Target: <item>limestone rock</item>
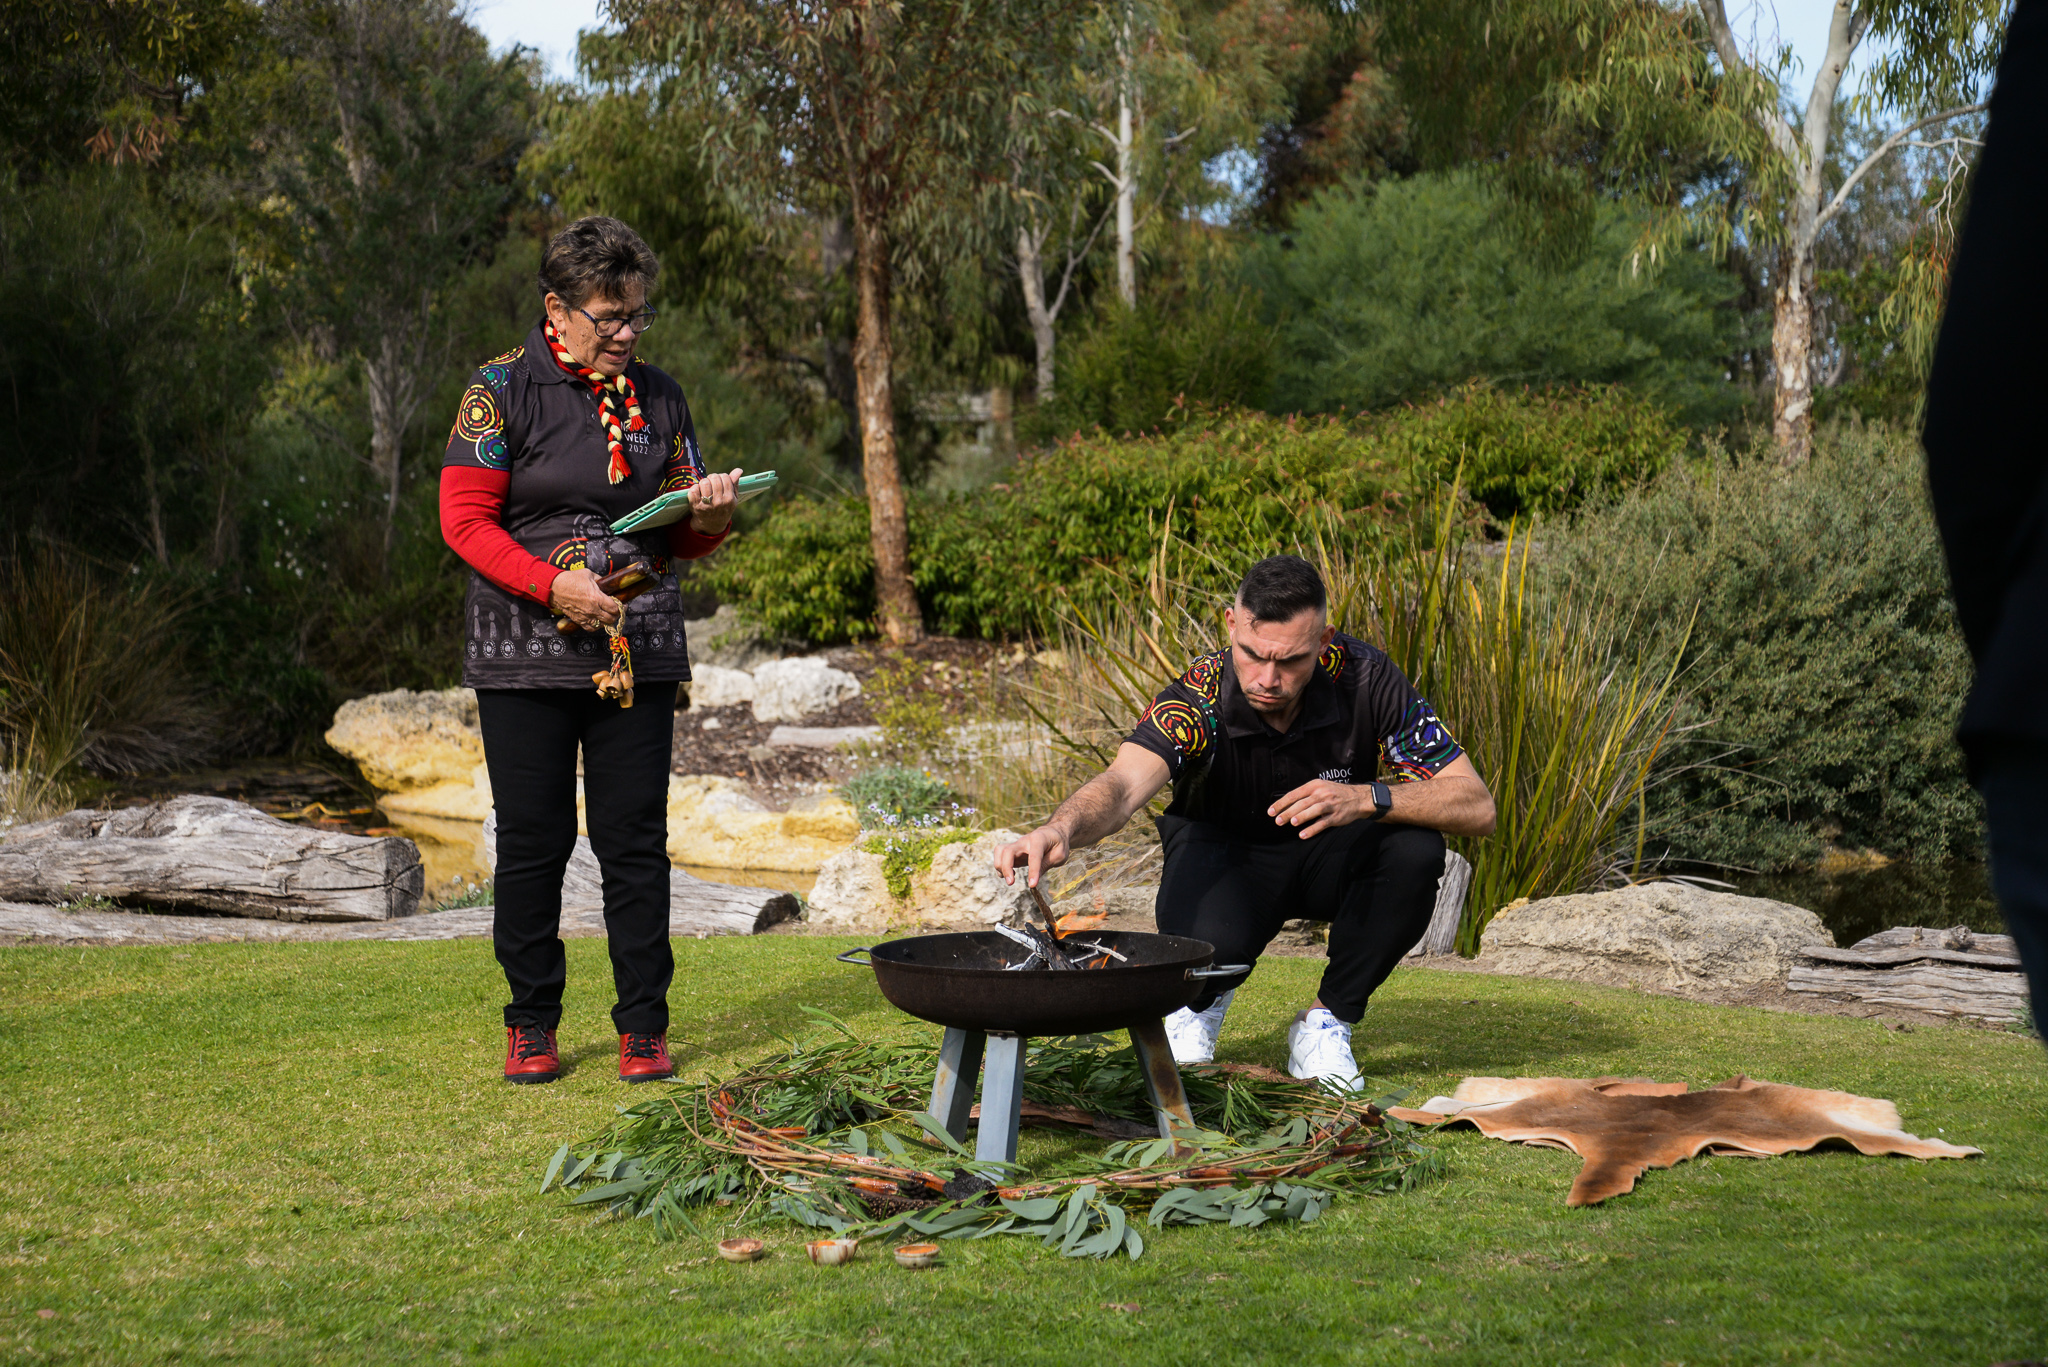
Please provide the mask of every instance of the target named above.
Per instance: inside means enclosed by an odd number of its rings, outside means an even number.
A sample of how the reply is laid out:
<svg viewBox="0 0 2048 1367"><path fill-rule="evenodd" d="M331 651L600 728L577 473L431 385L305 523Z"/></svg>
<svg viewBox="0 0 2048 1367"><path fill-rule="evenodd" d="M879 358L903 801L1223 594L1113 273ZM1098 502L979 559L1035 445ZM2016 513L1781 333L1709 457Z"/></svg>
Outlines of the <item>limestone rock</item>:
<svg viewBox="0 0 2048 1367"><path fill-rule="evenodd" d="M1807 945L1833 945L1832 937L1814 912L1784 903L1703 890L1681 883L1656 882L1608 892L1550 898L1502 909L1487 928L1475 967L1498 973L1566 978L1662 990L1783 983Z"/></svg>
<svg viewBox="0 0 2048 1367"><path fill-rule="evenodd" d="M854 845L833 856L822 865L808 902L805 921L815 928L851 931L882 930L910 921L910 907L896 902L887 889L882 857L868 852Z"/></svg>
<svg viewBox="0 0 2048 1367"><path fill-rule="evenodd" d="M777 725L771 730L766 743L769 748L803 748L831 750L847 745L864 742L873 743L881 741L882 729L878 726L804 727Z"/></svg>
<svg viewBox="0 0 2048 1367"><path fill-rule="evenodd" d="M401 824L421 819L478 822L485 820L493 809L493 796L486 763L477 762L466 780L437 783L428 787L379 794L378 805Z"/></svg>
<svg viewBox="0 0 2048 1367"><path fill-rule="evenodd" d="M753 714L762 723L794 722L830 709L862 692L856 676L831 666L821 657L812 656L775 660L754 670Z"/></svg>
<svg viewBox="0 0 2048 1367"><path fill-rule="evenodd" d="M929 869L913 873L909 897L899 900L888 891L881 857L856 845L835 856L821 868L810 899L807 920L814 928L856 932L906 930L923 923L1015 924L1028 913L1029 893L1020 882L1009 886L995 873L992 863L995 848L1020 838L1016 832L1000 830L979 835L975 840L943 846L935 851Z"/></svg>
<svg viewBox="0 0 2048 1367"><path fill-rule="evenodd" d="M396 690L352 700L341 705L325 738L331 747L358 763L365 779L382 792L399 792L428 789L447 784L472 785L474 772L484 758L474 690L460 688L437 691Z"/></svg>
<svg viewBox="0 0 2048 1367"><path fill-rule="evenodd" d="M798 801L788 813L771 812L735 781L715 776L672 776L668 809L668 853L675 862L706 867L802 873L817 871L858 835L858 823L850 804L826 793Z"/></svg>
<svg viewBox="0 0 2048 1367"><path fill-rule="evenodd" d="M755 686L754 677L745 671L716 665L692 663L692 678L686 686L692 708L716 708L740 705L753 701Z"/></svg>

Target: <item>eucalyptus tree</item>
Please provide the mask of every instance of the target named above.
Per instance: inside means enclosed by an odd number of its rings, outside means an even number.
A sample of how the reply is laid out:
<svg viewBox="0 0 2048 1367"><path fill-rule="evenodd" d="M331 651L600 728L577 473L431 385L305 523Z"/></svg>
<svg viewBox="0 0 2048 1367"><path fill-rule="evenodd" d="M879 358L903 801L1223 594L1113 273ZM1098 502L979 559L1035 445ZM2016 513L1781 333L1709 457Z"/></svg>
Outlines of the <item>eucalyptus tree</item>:
<svg viewBox="0 0 2048 1367"><path fill-rule="evenodd" d="M361 365L372 438L364 460L384 488L382 556L389 559L402 492L404 435L434 386L454 332L442 310L450 291L501 241L515 198L514 171L532 134L536 101L527 64L517 53L493 59L483 35L447 0L273 0L265 9L279 57L267 76L261 136L270 195L259 212L265 276L279 288L297 325L324 348Z"/></svg>
<svg viewBox="0 0 2048 1367"><path fill-rule="evenodd" d="M1127 309L1138 304L1139 233L1156 217L1209 208L1227 195L1208 175L1207 162L1219 153L1242 152L1249 163L1265 129L1288 114L1287 86L1318 54L1332 24L1318 7L1293 0L1243 0L1218 6L1203 0L1098 0L1077 33L1070 63L1043 72L1049 83L1019 123L1012 141L1011 211L1015 224L1015 260L1036 349L1038 398L1051 399L1056 381L1056 322L1077 289L1080 268L1106 230L1113 245L1115 296ZM1052 255L1058 255L1056 283L1047 280Z"/></svg>
<svg viewBox="0 0 2048 1367"><path fill-rule="evenodd" d="M1803 91L1796 87L1789 49L1759 51L1737 39L1723 0L1463 0L1459 3L1383 6L1382 17L1421 146L1441 162L1481 156L1502 165L1524 203L1570 212L1588 189L1642 197L1655 208L1635 257L1636 268L1652 268L1681 241L1700 234L1722 248L1738 240L1773 253L1773 432L1784 463L1801 463L1811 454L1816 243L1871 167L1929 131L1981 110L1979 88L1995 62L2011 0L1833 0L1827 49ZM1888 131L1869 153L1829 185L1829 147L1839 134L1844 107ZM1875 52L1854 94L1842 89L1849 63L1866 46ZM1734 170L1735 193L1712 193L1715 176Z"/></svg>
<svg viewBox="0 0 2048 1367"><path fill-rule="evenodd" d="M825 217L850 217L857 304L853 359L879 616L887 639L898 644L919 640L924 632L908 564L908 513L895 429L893 300L900 273L915 280L934 256L973 241L986 201L1003 192L1006 151L1016 118L1072 43L1083 0L818 0L778 5L749 0L609 0L609 13L625 27L625 40L649 60L675 66L705 130L699 148L721 183L764 218L797 208Z"/></svg>

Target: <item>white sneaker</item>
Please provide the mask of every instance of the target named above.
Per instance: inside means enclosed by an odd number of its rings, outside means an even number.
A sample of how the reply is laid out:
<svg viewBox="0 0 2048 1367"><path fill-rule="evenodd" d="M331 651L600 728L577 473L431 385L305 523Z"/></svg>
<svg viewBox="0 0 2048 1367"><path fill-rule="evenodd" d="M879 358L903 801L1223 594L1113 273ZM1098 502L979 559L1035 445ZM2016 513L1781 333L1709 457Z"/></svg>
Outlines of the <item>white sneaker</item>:
<svg viewBox="0 0 2048 1367"><path fill-rule="evenodd" d="M1197 1013L1184 1007L1166 1017L1164 1022L1174 1061L1180 1065L1212 1062L1221 1027L1236 990L1232 988L1222 994L1204 1011Z"/></svg>
<svg viewBox="0 0 2048 1367"><path fill-rule="evenodd" d="M1313 1008L1290 1026L1288 1072L1294 1078L1323 1080L1326 1085L1345 1091L1362 1090L1363 1081L1351 1049L1352 1027L1337 1020L1327 1009Z"/></svg>

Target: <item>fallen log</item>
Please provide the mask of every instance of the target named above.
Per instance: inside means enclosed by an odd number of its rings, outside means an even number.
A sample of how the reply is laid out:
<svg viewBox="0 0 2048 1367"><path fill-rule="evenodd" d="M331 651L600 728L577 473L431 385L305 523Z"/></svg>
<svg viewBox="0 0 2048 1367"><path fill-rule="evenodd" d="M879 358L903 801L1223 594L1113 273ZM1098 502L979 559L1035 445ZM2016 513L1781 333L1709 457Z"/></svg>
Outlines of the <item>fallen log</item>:
<svg viewBox="0 0 2048 1367"><path fill-rule="evenodd" d="M1871 968L1886 968L1914 962L1947 962L1994 969L2017 970L2023 966L2017 954L1978 953L1930 946L1911 946L1896 948L1867 950L1858 948L1840 949L1829 946L1808 946L1801 951L1808 959Z"/></svg>
<svg viewBox="0 0 2048 1367"><path fill-rule="evenodd" d="M243 803L191 794L164 802L109 811L82 809L15 829L0 846L0 900L57 904L84 897L103 898L123 905L286 921L380 921L414 914L424 887L424 872L416 846L404 838L358 836L288 824Z"/></svg>
<svg viewBox="0 0 2048 1367"><path fill-rule="evenodd" d="M670 874L670 935L758 934L777 924L799 918L800 907L795 895L784 891L711 882L672 868ZM579 836L564 876L562 898L564 925L579 915L601 915L603 903L601 870L587 837ZM496 816L494 811L483 827L486 856L494 871L497 864Z"/></svg>
<svg viewBox="0 0 2048 1367"><path fill-rule="evenodd" d="M1795 966L1789 971L1787 991L1842 994L1874 1004L1998 1021L2008 1020L2028 1004L2027 981L2023 973L1960 965L1930 963L1889 969L1868 969L1827 965Z"/></svg>
<svg viewBox="0 0 2048 1367"><path fill-rule="evenodd" d="M1850 946L1851 950L1870 951L1907 947L1923 947L2017 957L2016 943L2011 936L1976 932L1959 926L1946 929L1915 927L1893 927L1867 937Z"/></svg>

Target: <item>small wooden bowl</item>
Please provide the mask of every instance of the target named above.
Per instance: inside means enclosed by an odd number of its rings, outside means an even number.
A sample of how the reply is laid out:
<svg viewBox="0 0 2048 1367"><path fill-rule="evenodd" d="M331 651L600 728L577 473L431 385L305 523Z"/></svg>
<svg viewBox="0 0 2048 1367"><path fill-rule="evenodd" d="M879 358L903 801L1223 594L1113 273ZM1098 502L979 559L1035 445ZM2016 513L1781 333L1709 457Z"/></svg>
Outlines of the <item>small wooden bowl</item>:
<svg viewBox="0 0 2048 1367"><path fill-rule="evenodd" d="M929 1267L938 1261L940 1250L938 1245L929 1243L900 1246L894 1250L895 1261L904 1268L913 1269Z"/></svg>
<svg viewBox="0 0 2048 1367"><path fill-rule="evenodd" d="M808 1255L813 1263L822 1266L838 1265L852 1260L858 1245L858 1239L826 1239L807 1243L806 1248Z"/></svg>
<svg viewBox="0 0 2048 1367"><path fill-rule="evenodd" d="M720 1256L728 1261L741 1263L753 1261L763 1256L765 1250L762 1240L751 1238L735 1238L721 1241L717 1246Z"/></svg>

